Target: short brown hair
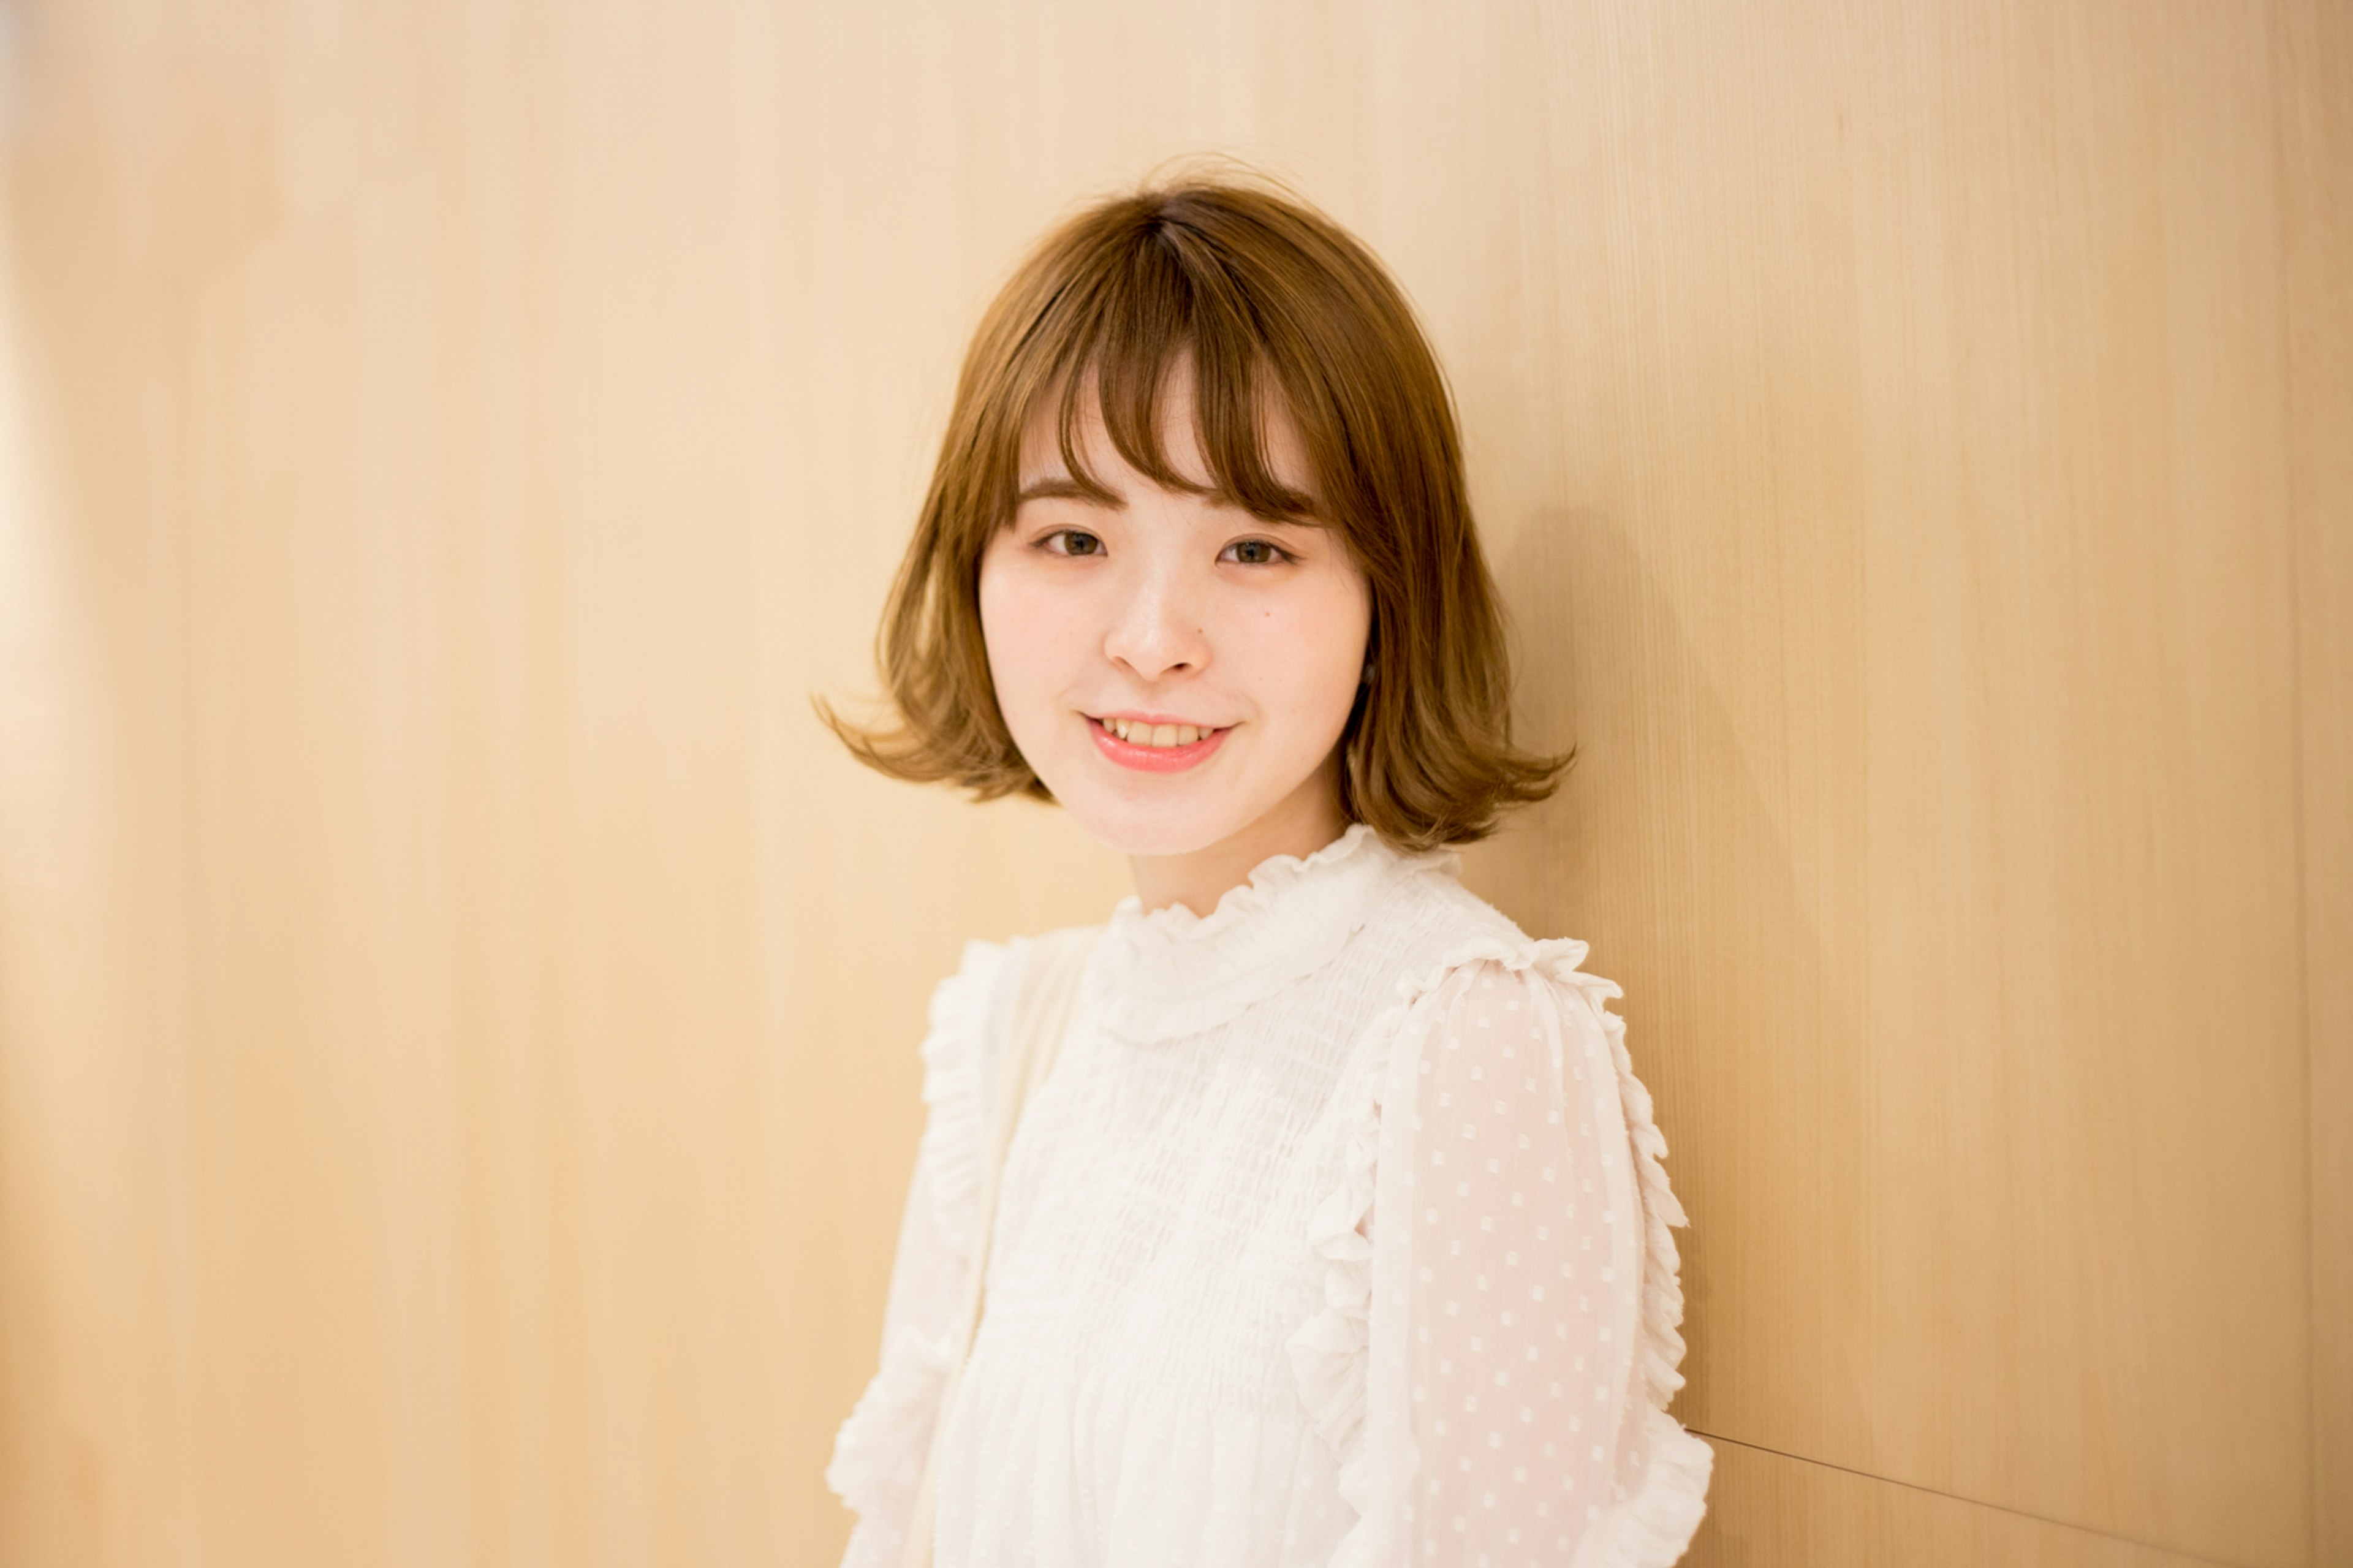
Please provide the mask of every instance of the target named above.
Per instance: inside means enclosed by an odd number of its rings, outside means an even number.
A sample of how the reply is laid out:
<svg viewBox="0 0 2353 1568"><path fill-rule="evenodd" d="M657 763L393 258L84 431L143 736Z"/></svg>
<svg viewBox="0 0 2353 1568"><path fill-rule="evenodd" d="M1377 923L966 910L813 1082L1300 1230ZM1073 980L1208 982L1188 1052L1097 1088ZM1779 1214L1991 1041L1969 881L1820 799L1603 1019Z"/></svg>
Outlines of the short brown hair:
<svg viewBox="0 0 2353 1568"><path fill-rule="evenodd" d="M936 468L878 633L878 658L896 722L862 729L818 701L819 714L862 762L902 780L954 782L985 799L1019 793L1051 798L1015 746L994 697L978 605L979 562L990 540L1014 518L1021 437L1035 413L1054 396L1068 473L1107 502L1115 499L1080 465L1076 437L1085 395L1097 399L1109 439L1130 466L1168 489L1210 494L1260 515L1336 527L1370 584L1370 678L1343 733L1342 809L1402 847L1423 847L1484 837L1504 808L1547 796L1567 760L1516 750L1509 735L1509 673L1501 605L1473 530L1454 408L1443 374L1404 296L1366 247L1306 204L1253 183L1193 177L1094 205L1049 234L993 300L967 353ZM1162 447L1157 410L1173 363L1190 355L1198 441L1213 479L1206 488L1177 473ZM1267 463L1261 410L1279 395L1302 439L1318 492L1315 502L1281 484Z"/></svg>

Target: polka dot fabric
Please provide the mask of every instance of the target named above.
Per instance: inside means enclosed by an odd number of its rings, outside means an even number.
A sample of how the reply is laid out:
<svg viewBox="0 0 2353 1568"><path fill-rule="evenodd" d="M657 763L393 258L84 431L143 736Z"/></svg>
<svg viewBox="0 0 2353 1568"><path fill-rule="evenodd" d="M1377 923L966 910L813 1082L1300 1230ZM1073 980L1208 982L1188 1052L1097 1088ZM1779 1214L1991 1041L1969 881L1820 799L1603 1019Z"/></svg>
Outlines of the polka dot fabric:
<svg viewBox="0 0 2353 1568"><path fill-rule="evenodd" d="M1003 1173L983 1319L952 1408L941 1410L949 1326L975 1247L983 1128L1025 944L976 944L935 996L923 1051L929 1118L904 1215L878 1373L839 1436L828 1479L859 1515L849 1568L896 1565L934 1426L945 1422L934 1561L957 1568L1103 1565L1666 1564L1681 1556L1703 1510L1709 1451L1664 1413L1680 1379L1673 1200L1658 1161L1665 1151L1607 1001L1616 988L1580 971L1581 944L1532 942L1456 881L1451 855L1400 855L1360 826L1314 857L1270 860L1208 917L1123 905L1095 942L1070 1035L1022 1120Z"/></svg>
<svg viewBox="0 0 2353 1568"><path fill-rule="evenodd" d="M1588 1531L1638 1483L1639 1435L1630 1438L1635 1331L1629 1310L1641 1273L1641 1217L1610 1063L1587 1058L1564 1030L1559 1001L1543 979L1489 962L1455 975L1419 1058L1407 1182L1414 1260L1407 1302L1411 1421L1422 1479L1413 1506L1418 1560L1452 1563L1541 1564L1566 1563Z"/></svg>

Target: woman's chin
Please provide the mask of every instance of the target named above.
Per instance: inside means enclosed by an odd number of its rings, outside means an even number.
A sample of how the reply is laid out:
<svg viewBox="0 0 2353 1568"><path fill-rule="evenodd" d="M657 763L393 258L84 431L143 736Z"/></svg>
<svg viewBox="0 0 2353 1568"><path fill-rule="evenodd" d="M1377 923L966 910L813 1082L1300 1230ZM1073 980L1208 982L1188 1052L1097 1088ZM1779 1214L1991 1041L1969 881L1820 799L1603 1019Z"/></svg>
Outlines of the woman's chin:
<svg viewBox="0 0 2353 1568"><path fill-rule="evenodd" d="M1064 808L1090 836L1116 853L1130 857L1172 857L1194 854L1220 843L1246 826L1245 822L1226 820L1231 812L1214 808L1206 803L1169 802L1145 806L1131 801L1111 803L1062 797Z"/></svg>

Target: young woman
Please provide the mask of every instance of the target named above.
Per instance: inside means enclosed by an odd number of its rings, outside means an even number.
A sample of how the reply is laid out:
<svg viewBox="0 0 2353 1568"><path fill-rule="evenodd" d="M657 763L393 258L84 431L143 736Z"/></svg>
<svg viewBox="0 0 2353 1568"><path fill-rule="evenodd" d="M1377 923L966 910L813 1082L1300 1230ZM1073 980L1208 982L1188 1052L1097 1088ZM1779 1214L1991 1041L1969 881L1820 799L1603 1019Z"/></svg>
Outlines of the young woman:
<svg viewBox="0 0 2353 1568"><path fill-rule="evenodd" d="M1052 800L1132 861L1137 891L1097 930L969 948L932 1000L922 1140L889 1295L881 1371L839 1434L828 1481L859 1515L849 1563L952 1565L1665 1564L1680 1557L1702 1513L1712 1453L1665 1413L1683 1346L1664 1145L1581 942L1532 940L1457 881L1451 847L1490 833L1502 809L1548 794L1560 762L1511 745L1500 612L1469 513L1459 438L1442 375L1400 292L1359 242L1300 204L1250 186L1196 180L1100 205L1050 235L997 298L969 351L938 466L880 638L894 723L872 731L831 720L858 755L892 775ZM1052 991L1053 952L1075 978Z"/></svg>

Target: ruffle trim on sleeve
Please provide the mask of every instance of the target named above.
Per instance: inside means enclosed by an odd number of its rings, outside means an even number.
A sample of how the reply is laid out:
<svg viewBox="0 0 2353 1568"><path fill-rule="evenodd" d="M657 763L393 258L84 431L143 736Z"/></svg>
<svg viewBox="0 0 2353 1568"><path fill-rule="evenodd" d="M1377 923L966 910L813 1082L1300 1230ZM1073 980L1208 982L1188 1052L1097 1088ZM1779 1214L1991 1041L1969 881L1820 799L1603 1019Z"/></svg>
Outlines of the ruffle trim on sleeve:
<svg viewBox="0 0 2353 1568"><path fill-rule="evenodd" d="M1302 1396L1315 1427L1339 1459L1338 1490L1361 1518L1333 1559L1335 1564L1368 1561L1383 1549L1366 1527L1384 1496L1404 1496L1411 1476L1378 1476L1366 1428L1373 1247L1370 1237L1380 1137L1381 1097L1398 1037L1415 1011L1471 966L1491 962L1510 972L1537 971L1588 1008L1608 1042L1628 1131L1644 1219L1643 1380L1650 1407L1641 1425L1645 1453L1641 1487L1603 1518L1579 1550L1578 1568L1666 1568L1682 1558L1703 1516L1714 1451L1668 1415L1667 1405L1683 1384L1680 1259L1671 1228L1689 1223L1661 1164L1668 1147L1654 1121L1651 1096L1634 1073L1622 1023L1604 1005L1623 988L1580 968L1589 947L1576 940L1514 941L1493 933L1460 944L1430 968L1400 979L1398 1002L1375 1025L1363 1099L1351 1113L1343 1180L1317 1208L1310 1242L1324 1264L1325 1304L1286 1342Z"/></svg>
<svg viewBox="0 0 2353 1568"><path fill-rule="evenodd" d="M1310 1245L1324 1263L1324 1303L1286 1342L1299 1391L1314 1429L1336 1456L1338 1492L1358 1512L1360 1523L1345 1537L1333 1560L1336 1566L1377 1552L1364 1522L1398 1479L1378 1475L1378 1455L1365 1437L1368 1401L1373 1247L1369 1235L1376 1198L1383 1093L1398 1037L1406 1027L1416 1006L1442 984L1452 964L1442 963L1427 976L1401 981L1397 1003L1376 1018L1359 1070L1360 1099L1348 1112L1342 1182L1321 1202L1311 1222Z"/></svg>
<svg viewBox="0 0 2353 1568"><path fill-rule="evenodd" d="M905 1520L912 1509L944 1386L950 1354L947 1346L910 1326L902 1328L882 1355L880 1369L837 1435L833 1455L824 1475L828 1486L870 1529Z"/></svg>
<svg viewBox="0 0 2353 1568"><path fill-rule="evenodd" d="M968 1259L973 1255L983 1166L982 1144L990 1085L984 1045L992 998L1008 948L977 941L967 943L958 972L939 982L931 999L928 1031L919 1051L925 1068L922 1094L928 1111L924 1134L934 1221L957 1257Z"/></svg>
<svg viewBox="0 0 2353 1568"><path fill-rule="evenodd" d="M1705 1494L1712 1470L1714 1450L1654 1404L1644 1411L1645 1458L1642 1479L1633 1495L1611 1508L1588 1534L1576 1560L1576 1568L1667 1568L1683 1558L1705 1511Z"/></svg>
<svg viewBox="0 0 2353 1568"><path fill-rule="evenodd" d="M1377 1087L1349 1121L1342 1183L1321 1202L1311 1222L1310 1244L1324 1264L1324 1304L1285 1342L1299 1389L1313 1425L1340 1461L1340 1490L1352 1501L1367 1489L1363 1468L1372 1249L1367 1229L1374 1201L1378 1130ZM1380 1071L1370 1074L1370 1085L1377 1086Z"/></svg>
<svg viewBox="0 0 2353 1568"><path fill-rule="evenodd" d="M929 1209L943 1243L963 1260L974 1256L990 1068L985 1047L998 978L1008 949L997 943L968 942L958 970L937 984L931 999L928 1029L919 1051L925 1068L921 1095L927 1108L921 1167L930 1185ZM952 1356L950 1344L911 1322L899 1325L883 1347L878 1370L838 1434L825 1477L828 1488L860 1518L851 1559L862 1563L896 1563L899 1543L882 1538L903 1529L921 1479Z"/></svg>

